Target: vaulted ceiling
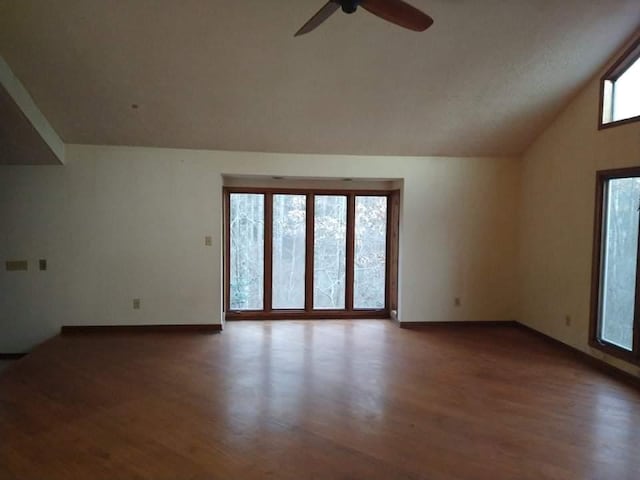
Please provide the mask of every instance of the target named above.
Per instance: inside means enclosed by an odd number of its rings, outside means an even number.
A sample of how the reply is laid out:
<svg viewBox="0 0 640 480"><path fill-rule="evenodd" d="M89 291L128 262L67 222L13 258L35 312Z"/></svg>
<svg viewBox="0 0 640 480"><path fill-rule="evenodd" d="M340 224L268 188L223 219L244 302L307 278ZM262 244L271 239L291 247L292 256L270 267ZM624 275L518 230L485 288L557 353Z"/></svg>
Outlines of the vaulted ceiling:
<svg viewBox="0 0 640 480"><path fill-rule="evenodd" d="M88 0L0 0L0 52L59 134L68 143L109 144L277 152L400 155L509 155L521 153L578 91L640 25L640 3L636 0L415 0L411 3L431 14L436 23L424 33L405 31L360 10L353 15L336 14L312 34L294 39L293 34L322 4L324 0L142 0L120 1Z"/></svg>

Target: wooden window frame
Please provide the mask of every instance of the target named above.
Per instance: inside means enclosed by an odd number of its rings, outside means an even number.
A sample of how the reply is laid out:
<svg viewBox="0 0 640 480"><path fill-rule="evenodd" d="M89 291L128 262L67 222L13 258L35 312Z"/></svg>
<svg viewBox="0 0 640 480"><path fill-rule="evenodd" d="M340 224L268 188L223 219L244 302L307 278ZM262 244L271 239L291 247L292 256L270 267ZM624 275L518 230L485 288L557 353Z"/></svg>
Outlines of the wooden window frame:
<svg viewBox="0 0 640 480"><path fill-rule="evenodd" d="M601 338L600 331L600 325L602 266L605 229L604 226L608 180L635 177L640 177L640 167L627 168L597 171L596 176L596 198L595 205L593 250L589 339L590 346L610 355L636 365L640 365L640 237L638 244L639 250L636 263L636 291L634 313L633 338L632 350L630 351L606 341Z"/></svg>
<svg viewBox="0 0 640 480"><path fill-rule="evenodd" d="M224 302L225 320L266 320L347 319L389 319L392 311L397 311L398 297L398 275L400 192L396 190L322 189L239 187L223 187L224 203ZM231 194L264 194L264 200L264 290L263 310L248 310L236 311L230 309L230 252L231 248L230 221L230 202ZM305 309L272 309L272 260L273 196L278 194L306 195ZM313 309L314 216L315 195L326 195L345 196L347 200L346 240L345 309ZM357 309L353 307L355 267L355 200L357 196L378 196L387 198L385 305L384 309Z"/></svg>
<svg viewBox="0 0 640 480"><path fill-rule="evenodd" d="M601 78L600 82L599 113L598 129L601 130L637 122L640 121L640 115L616 121L612 120L613 114L614 86L616 81L621 77L630 66L640 59L640 36L606 72Z"/></svg>

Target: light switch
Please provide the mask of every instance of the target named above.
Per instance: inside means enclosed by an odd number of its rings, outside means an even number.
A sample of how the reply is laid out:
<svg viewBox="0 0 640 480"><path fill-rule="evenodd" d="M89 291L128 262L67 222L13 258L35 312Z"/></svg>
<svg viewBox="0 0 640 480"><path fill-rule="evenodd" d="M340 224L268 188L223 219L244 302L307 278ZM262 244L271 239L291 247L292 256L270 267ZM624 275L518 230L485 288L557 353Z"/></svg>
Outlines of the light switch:
<svg viewBox="0 0 640 480"><path fill-rule="evenodd" d="M6 261L5 265L7 271L27 271L28 269L28 261L26 260L15 260L11 261Z"/></svg>
<svg viewBox="0 0 640 480"><path fill-rule="evenodd" d="M39 269L42 271L46 271L47 269L47 260L45 259L40 259L39 262Z"/></svg>
<svg viewBox="0 0 640 480"><path fill-rule="evenodd" d="M212 236L208 235L206 236L205 237L205 246L212 246Z"/></svg>

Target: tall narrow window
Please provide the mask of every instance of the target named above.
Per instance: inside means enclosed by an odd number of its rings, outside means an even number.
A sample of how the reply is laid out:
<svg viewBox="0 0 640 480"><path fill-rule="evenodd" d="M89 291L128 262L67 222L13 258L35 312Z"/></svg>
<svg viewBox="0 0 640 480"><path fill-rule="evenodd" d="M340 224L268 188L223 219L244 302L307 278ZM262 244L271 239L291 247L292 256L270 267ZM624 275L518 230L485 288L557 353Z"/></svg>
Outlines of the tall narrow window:
<svg viewBox="0 0 640 480"><path fill-rule="evenodd" d="M399 219L398 192L381 191L270 189L227 187L225 191L225 314L227 319L388 318L391 310L397 308L398 223ZM395 205L390 216L391 205Z"/></svg>
<svg viewBox="0 0 640 480"><path fill-rule="evenodd" d="M638 359L638 318L639 286L637 281L638 273L638 241L640 233L640 168L605 172L600 172L598 176L597 221L599 226L595 240L596 260L594 267L594 305L592 315L592 341L595 347L602 347L631 360Z"/></svg>
<svg viewBox="0 0 640 480"><path fill-rule="evenodd" d="M600 315L602 340L630 351L633 346L634 309L636 285L636 272L638 245L638 211L640 199L640 178L609 179L606 190L606 208L604 224L602 283L601 299L602 305Z"/></svg>
<svg viewBox="0 0 640 480"><path fill-rule="evenodd" d="M313 305L315 309L345 309L346 258L347 202L347 196L335 196L315 195L314 222L314 268L313 277L314 281L313 298Z"/></svg>
<svg viewBox="0 0 640 480"><path fill-rule="evenodd" d="M262 310L264 306L264 213L264 195L258 194L232 193L230 197L230 283L230 308L234 310Z"/></svg>
<svg viewBox="0 0 640 480"><path fill-rule="evenodd" d="M273 198L273 214L272 277L272 305L273 309L305 309L305 256L306 208L306 195L275 194Z"/></svg>
<svg viewBox="0 0 640 480"><path fill-rule="evenodd" d="M356 196L355 203L355 251L354 300L354 309L383 309L385 305L387 230L387 196Z"/></svg>

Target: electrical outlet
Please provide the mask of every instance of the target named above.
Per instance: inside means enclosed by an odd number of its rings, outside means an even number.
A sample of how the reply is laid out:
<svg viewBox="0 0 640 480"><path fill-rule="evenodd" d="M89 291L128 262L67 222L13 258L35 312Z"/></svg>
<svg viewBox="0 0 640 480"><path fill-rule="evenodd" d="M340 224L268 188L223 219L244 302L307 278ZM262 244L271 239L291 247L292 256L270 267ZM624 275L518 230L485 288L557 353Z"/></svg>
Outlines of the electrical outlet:
<svg viewBox="0 0 640 480"><path fill-rule="evenodd" d="M454 305L457 307L461 306L461 299L458 297L457 296L454 300Z"/></svg>
<svg viewBox="0 0 640 480"><path fill-rule="evenodd" d="M133 301L133 309L137 310L141 308L141 302L139 298L134 298Z"/></svg>
<svg viewBox="0 0 640 480"><path fill-rule="evenodd" d="M47 269L47 260L45 259L40 259L39 262L39 269L42 271L46 271Z"/></svg>
<svg viewBox="0 0 640 480"><path fill-rule="evenodd" d="M571 316L567 314L566 316L565 314L565 325L567 326L571 326L571 322L572 322Z"/></svg>
<svg viewBox="0 0 640 480"><path fill-rule="evenodd" d="M212 236L208 235L206 236L205 237L205 246L212 246Z"/></svg>

